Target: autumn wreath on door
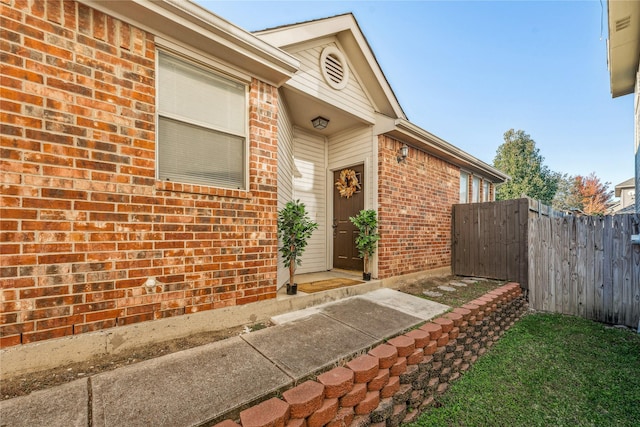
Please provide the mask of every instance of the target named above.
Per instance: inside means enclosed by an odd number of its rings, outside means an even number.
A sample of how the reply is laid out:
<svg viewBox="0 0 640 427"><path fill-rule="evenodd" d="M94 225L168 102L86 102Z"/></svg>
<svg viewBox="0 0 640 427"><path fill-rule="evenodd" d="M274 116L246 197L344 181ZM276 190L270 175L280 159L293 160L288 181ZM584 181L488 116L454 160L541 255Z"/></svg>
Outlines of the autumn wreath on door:
<svg viewBox="0 0 640 427"><path fill-rule="evenodd" d="M351 169L343 169L340 173L339 179L336 181L335 185L339 192L341 197L350 198L355 192L361 188L361 186L359 182L355 171Z"/></svg>

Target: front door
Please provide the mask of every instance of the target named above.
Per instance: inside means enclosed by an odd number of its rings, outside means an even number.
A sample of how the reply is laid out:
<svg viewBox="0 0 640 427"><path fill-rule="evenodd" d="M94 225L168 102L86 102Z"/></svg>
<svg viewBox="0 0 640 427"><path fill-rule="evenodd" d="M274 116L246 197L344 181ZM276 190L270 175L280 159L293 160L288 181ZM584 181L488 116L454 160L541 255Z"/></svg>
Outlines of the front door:
<svg viewBox="0 0 640 427"><path fill-rule="evenodd" d="M334 172L333 177L333 268L337 268L351 270L363 271L363 260L359 258L355 243L355 239L358 233L357 228L350 222L349 217L357 215L360 210L364 209L364 190L363 186L364 178L364 165L359 165ZM353 180L349 179L350 171L354 171L359 187L355 185ZM342 178L340 177L344 170L341 189L334 184ZM342 195L339 189L343 190Z"/></svg>

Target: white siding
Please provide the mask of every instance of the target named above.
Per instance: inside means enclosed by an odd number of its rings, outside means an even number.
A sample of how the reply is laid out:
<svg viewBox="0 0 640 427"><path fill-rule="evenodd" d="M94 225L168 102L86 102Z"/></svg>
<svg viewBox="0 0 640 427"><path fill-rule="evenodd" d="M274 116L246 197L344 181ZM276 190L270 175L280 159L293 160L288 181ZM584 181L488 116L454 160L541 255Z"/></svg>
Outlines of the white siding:
<svg viewBox="0 0 640 427"><path fill-rule="evenodd" d="M287 202L293 199L293 129L288 112L284 104L282 95L278 98L278 173L278 209L283 208ZM284 267L282 259L278 251L278 271L277 282L279 287L286 283L289 278L288 269Z"/></svg>
<svg viewBox="0 0 640 427"><path fill-rule="evenodd" d="M327 270L326 259L326 235L327 231L326 212L326 159L324 138L299 131L296 131L294 141L294 197L304 203L311 219L319 224L319 228L314 232L308 244L302 257L302 265L297 268L296 274L321 271Z"/></svg>
<svg viewBox="0 0 640 427"><path fill-rule="evenodd" d="M349 80L347 86L341 90L332 89L326 82L321 74L320 61L322 50L327 46L333 46L343 51L335 41L328 41L321 45L311 47L307 46L291 53L301 61L301 68L287 84L295 88L351 113L370 123L375 122L375 115L373 106L363 87L359 82L353 68L349 66Z"/></svg>

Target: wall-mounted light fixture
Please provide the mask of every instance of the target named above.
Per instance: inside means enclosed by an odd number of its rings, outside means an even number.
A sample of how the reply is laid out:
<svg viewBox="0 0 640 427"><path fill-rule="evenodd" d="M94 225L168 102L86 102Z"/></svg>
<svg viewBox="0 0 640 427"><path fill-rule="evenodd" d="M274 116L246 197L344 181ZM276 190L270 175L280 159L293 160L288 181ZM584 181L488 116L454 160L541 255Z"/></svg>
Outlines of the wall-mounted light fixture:
<svg viewBox="0 0 640 427"><path fill-rule="evenodd" d="M330 120L323 117L319 116L311 120L312 124L315 129L321 130L325 129L328 125L329 121Z"/></svg>
<svg viewBox="0 0 640 427"><path fill-rule="evenodd" d="M403 144L401 148L398 150L397 155L397 162L399 163L404 162L406 158L408 156L409 146L408 148L407 144Z"/></svg>

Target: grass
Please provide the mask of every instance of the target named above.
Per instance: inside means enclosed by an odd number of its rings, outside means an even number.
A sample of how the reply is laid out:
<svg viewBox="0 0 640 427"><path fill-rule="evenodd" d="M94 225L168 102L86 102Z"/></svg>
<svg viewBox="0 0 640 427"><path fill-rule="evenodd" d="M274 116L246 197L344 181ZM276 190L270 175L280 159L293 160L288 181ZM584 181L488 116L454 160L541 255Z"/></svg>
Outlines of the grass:
<svg viewBox="0 0 640 427"><path fill-rule="evenodd" d="M422 414L414 426L640 426L640 335L626 330L621 330L579 318L547 314L533 314L525 317L517 323L442 396L438 398L437 406Z"/></svg>
<svg viewBox="0 0 640 427"><path fill-rule="evenodd" d="M500 286L506 282L487 279L475 279L473 283L465 282L466 286L451 286L450 282L462 282L470 279L456 276L441 276L422 279L407 284L399 289L404 292L453 307L459 307L474 299L475 299ZM448 292L437 288L442 285L446 285L455 288L455 292ZM441 296L428 296L423 293L426 291L434 291L441 294Z"/></svg>

